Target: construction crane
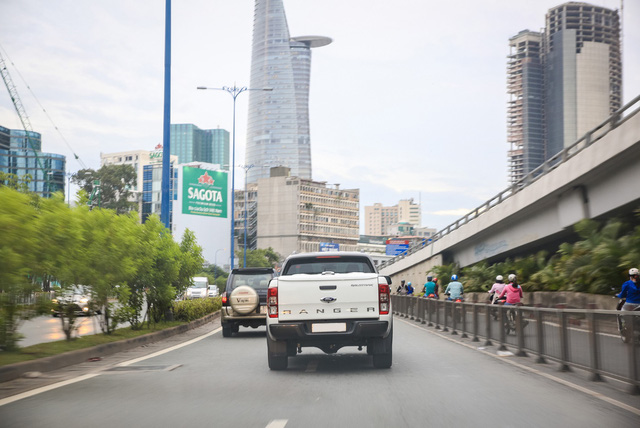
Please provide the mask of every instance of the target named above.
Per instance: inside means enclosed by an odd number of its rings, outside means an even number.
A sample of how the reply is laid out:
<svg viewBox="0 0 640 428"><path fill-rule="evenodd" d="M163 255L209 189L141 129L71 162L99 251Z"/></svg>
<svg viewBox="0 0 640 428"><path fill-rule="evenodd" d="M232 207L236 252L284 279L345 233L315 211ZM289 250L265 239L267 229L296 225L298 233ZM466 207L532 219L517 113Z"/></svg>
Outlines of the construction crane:
<svg viewBox="0 0 640 428"><path fill-rule="evenodd" d="M12 80L6 65L4 58L0 51L0 74L9 93L12 102L25 131L29 147L33 152L37 163L44 176L45 184L45 189L43 189L43 196L48 197L51 195L49 183L49 171L45 169L34 145L32 141L31 134L33 131L31 124L20 98L15 85Z"/></svg>

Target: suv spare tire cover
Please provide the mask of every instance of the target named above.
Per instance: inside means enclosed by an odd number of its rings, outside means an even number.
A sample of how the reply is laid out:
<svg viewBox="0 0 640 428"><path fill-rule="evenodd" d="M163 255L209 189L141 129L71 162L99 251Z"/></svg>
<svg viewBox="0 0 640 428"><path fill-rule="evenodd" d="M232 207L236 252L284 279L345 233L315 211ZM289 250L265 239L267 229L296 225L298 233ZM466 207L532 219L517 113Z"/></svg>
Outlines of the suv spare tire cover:
<svg viewBox="0 0 640 428"><path fill-rule="evenodd" d="M243 285L238 287L232 291L229 298L230 304L235 313L245 315L251 313L259 306L259 297L256 291L250 286Z"/></svg>

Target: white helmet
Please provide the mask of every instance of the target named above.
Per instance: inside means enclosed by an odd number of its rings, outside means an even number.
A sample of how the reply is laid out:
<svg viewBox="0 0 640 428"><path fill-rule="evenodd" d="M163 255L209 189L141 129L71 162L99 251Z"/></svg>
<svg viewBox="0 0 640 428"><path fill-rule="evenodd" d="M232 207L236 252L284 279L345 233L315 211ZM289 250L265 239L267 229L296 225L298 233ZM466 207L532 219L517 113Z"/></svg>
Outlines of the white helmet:
<svg viewBox="0 0 640 428"><path fill-rule="evenodd" d="M509 274L508 278L509 282L514 282L516 279L516 275L514 274Z"/></svg>
<svg viewBox="0 0 640 428"><path fill-rule="evenodd" d="M498 275L497 277L496 275L496 281L500 282L504 280L503 276L502 275Z"/></svg>
<svg viewBox="0 0 640 428"><path fill-rule="evenodd" d="M639 270L636 268L631 268L629 271L629 276L639 275Z"/></svg>

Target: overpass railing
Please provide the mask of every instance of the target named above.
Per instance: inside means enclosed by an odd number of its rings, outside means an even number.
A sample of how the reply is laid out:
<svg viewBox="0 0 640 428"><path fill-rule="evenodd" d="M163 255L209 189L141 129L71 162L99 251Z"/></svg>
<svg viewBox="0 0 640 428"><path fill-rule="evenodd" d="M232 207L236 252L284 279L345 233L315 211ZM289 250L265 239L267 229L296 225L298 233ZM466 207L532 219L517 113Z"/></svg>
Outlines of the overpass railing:
<svg viewBox="0 0 640 428"><path fill-rule="evenodd" d="M480 347L496 347L498 354L525 357L532 353L537 363L544 364L549 360L559 363L559 371L570 371L576 368L586 370L592 381L601 381L607 378L628 384L630 394L640 394L640 312L625 312L606 310L574 309L492 305L481 303L454 302L409 296L392 295L392 310L395 315L431 327L442 332L478 343ZM619 316L629 328L623 336L618 329Z"/></svg>
<svg viewBox="0 0 640 428"><path fill-rule="evenodd" d="M639 95L577 141L553 156L521 179L464 216L434 234L429 243L420 242L412 246L405 252L382 263L378 268L382 269L427 246L471 221L538 180L572 158L579 153L599 140L612 130L624 123L640 111L640 95Z"/></svg>

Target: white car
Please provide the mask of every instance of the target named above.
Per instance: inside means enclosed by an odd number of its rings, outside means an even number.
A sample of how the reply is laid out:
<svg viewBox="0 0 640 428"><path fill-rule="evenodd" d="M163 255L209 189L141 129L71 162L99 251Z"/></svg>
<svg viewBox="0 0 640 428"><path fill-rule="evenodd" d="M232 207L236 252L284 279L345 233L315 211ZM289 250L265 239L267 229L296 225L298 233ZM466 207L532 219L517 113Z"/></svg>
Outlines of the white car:
<svg viewBox="0 0 640 428"><path fill-rule="evenodd" d="M190 299L205 298L209 297L209 285L207 277L195 277L191 279L193 283L192 286L188 287L185 293L186 299Z"/></svg>

